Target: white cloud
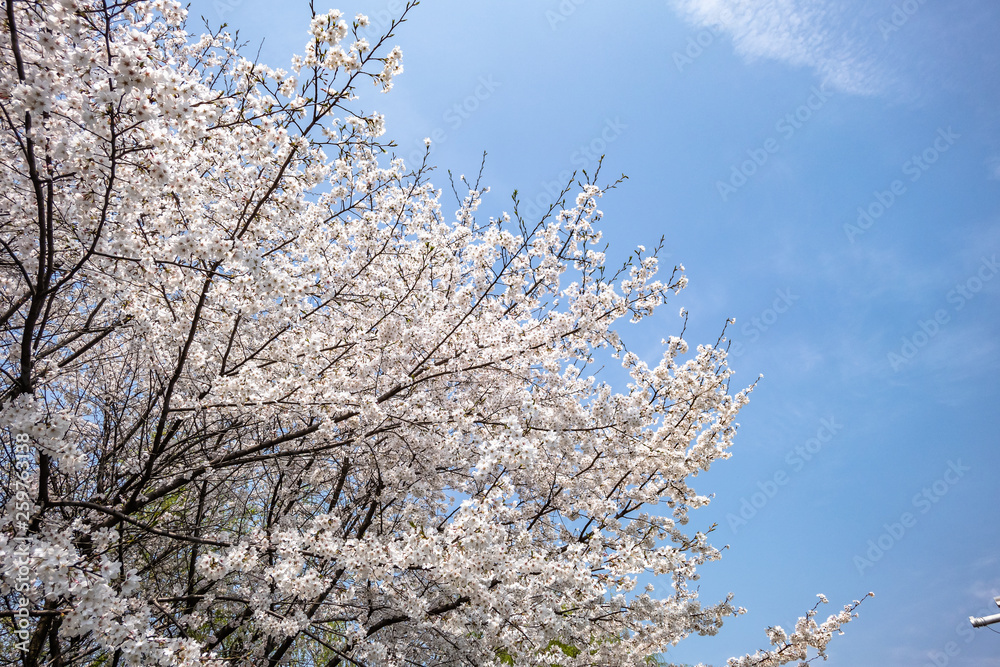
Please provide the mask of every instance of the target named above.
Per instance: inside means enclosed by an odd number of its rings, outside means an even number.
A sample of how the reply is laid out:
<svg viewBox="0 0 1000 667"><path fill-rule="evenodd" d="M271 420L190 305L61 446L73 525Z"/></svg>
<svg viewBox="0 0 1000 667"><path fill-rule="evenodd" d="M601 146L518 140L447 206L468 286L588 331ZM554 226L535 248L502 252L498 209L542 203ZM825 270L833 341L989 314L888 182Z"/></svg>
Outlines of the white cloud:
<svg viewBox="0 0 1000 667"><path fill-rule="evenodd" d="M879 49L880 35L873 28L875 20L862 20L866 13L861 8L823 0L670 0L675 8L684 18L698 26L720 29L731 36L737 52L749 60L767 58L814 69L824 81L844 92L859 94L876 94L883 88L885 76L873 52Z"/></svg>

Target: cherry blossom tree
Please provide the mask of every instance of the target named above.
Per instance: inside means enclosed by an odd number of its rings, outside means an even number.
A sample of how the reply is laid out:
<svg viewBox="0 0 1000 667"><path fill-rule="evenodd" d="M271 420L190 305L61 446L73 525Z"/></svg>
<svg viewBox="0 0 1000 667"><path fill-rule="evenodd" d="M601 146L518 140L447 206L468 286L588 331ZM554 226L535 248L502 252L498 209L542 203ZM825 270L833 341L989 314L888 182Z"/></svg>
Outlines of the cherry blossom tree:
<svg viewBox="0 0 1000 667"><path fill-rule="evenodd" d="M573 183L538 221L513 213L477 214L487 188L463 181L456 212L444 210L427 164L404 166L383 138L383 118L361 106L363 88L389 89L403 67L390 38L416 3L412 1L378 41L363 39L367 18L314 13L304 51L285 71L247 60L229 33L188 34L185 11L173 0L7 0L0 46L1 209L0 218L0 420L3 430L0 542L3 663L25 665L635 665L693 633L712 634L738 610L730 598L703 606L690 586L699 565L720 557L705 532L685 531L689 511L709 502L688 480L727 454L750 389L731 392L724 337L691 353L680 335L665 340L661 359L648 363L627 350L615 329L646 317L686 284L680 265L660 282L656 252L639 251L619 272L606 271L600 241L598 200L610 189L590 177ZM770 628L771 650L731 661L732 666L775 665L804 659L852 617L853 605L818 624L810 611L790 633ZM594 378L594 361L617 357L632 381L620 391ZM667 596L634 590L643 574L663 576Z"/></svg>

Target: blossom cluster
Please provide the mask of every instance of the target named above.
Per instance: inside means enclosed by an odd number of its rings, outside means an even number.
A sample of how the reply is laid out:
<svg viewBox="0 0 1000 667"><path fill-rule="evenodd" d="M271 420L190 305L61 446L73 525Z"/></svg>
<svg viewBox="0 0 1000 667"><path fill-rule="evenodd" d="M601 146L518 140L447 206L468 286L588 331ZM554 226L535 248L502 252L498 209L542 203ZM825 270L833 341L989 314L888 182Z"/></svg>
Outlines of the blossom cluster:
<svg viewBox="0 0 1000 667"><path fill-rule="evenodd" d="M33 664L205 665L634 664L693 633L711 634L739 610L727 599L703 605L694 586L698 566L721 557L706 531L688 531L689 512L710 500L691 486L691 478L728 455L750 389L731 392L724 340L690 350L681 335L666 339L660 360L647 363L627 349L616 327L647 318L687 283L680 266L661 281L657 252L641 249L619 272L605 271L598 203L607 190L588 180L538 221L503 212L484 220L487 188L465 182L457 211L445 212L424 167L413 170L391 156L382 115L362 107L358 84L366 79L386 91L402 69L400 50L359 33L369 22L333 11L312 17L304 50L285 71L244 59L228 32L188 35L183 8L175 1L32 0L12 4L0 41L0 176L7 206L0 223L1 416L10 432L29 435L40 453L28 479L33 494L27 563L12 557L15 504L0 496L1 595L13 595L14 574L27 567L32 639L23 647ZM773 664L824 642L848 617L800 623ZM618 389L596 379L596 368L609 357L619 360L631 381ZM634 590L643 573L670 579L670 595L659 599Z"/></svg>

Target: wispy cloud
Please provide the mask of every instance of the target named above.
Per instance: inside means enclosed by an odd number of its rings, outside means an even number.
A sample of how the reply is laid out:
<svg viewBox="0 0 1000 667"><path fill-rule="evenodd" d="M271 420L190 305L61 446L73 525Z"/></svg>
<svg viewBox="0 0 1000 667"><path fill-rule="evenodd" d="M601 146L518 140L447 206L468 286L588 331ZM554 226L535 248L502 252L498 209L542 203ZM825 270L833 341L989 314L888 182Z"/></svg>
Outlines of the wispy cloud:
<svg viewBox="0 0 1000 667"><path fill-rule="evenodd" d="M685 19L699 26L716 28L730 34L737 52L749 60L763 58L783 61L792 65L812 68L826 82L842 91L855 94L875 94L882 90L887 78L877 58L881 36L873 28L875 21L869 13L851 3L838 3L827 0L671 0L674 7Z"/></svg>

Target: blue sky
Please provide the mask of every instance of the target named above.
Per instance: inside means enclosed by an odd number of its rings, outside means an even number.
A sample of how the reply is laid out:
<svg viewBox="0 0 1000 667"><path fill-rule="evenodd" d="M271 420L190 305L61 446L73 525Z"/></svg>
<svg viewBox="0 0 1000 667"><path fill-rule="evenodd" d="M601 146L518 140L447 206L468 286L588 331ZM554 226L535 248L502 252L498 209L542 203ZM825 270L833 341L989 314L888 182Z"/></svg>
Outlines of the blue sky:
<svg viewBox="0 0 1000 667"><path fill-rule="evenodd" d="M592 170L603 152L605 177L630 179L601 202L612 262L665 236L666 262L685 264L691 285L654 319L624 334L631 348L647 358L659 357L658 340L679 331L678 307L690 310L689 343L712 342L730 316L737 385L764 376L742 416L733 457L699 478L696 489L715 493L714 504L691 515L694 529L717 523L714 544L729 546L722 561L703 569L701 593L710 602L732 591L750 613L730 621L717 638L691 638L668 654L675 662L712 663L765 646L767 625L789 626L823 591L831 610L872 590L876 596L831 647L829 665L993 665L1000 650L1000 635L968 628L967 616L987 614L1000 585L997 405L1000 319L1000 127L1000 5L990 1L685 0L625 3L604 0L425 0L397 32L406 70L387 97L373 93L362 102L386 115L388 131L404 157L422 152L422 138L433 135L438 187L447 187L447 171L472 175L488 152L484 181L493 189L483 210L494 215L518 189L525 206L551 196L575 168ZM198 0L191 9L214 25L226 20L271 66L284 66L305 41L307 1ZM352 1L330 6L379 18L398 13L399 0Z"/></svg>

